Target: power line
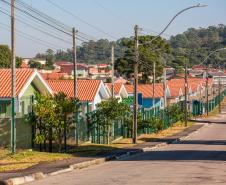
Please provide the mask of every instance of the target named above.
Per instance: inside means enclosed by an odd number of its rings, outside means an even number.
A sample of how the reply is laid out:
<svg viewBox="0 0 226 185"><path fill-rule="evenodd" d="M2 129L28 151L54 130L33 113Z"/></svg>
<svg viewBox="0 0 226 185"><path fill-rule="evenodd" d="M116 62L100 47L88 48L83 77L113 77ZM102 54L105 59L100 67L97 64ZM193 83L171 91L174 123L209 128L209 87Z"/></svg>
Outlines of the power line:
<svg viewBox="0 0 226 185"><path fill-rule="evenodd" d="M51 32L43 31L43 30L36 27L26 22L21 19L17 18L19 17L17 16L16 20L20 22L25 25L26 25L32 28L45 34L61 41L68 44L73 44L71 42L63 39L58 36L56 36L50 33ZM0 12L10 17L12 17L10 15L5 12L1 10L0 11Z"/></svg>
<svg viewBox="0 0 226 185"><path fill-rule="evenodd" d="M48 22L37 17L33 15L25 10L22 9L15 6L13 7L15 8L21 12L22 12L28 16L32 17L32 18L41 22L44 24L48 25L48 26L53 28L67 35L72 36L72 34L56 26L51 24L52 23L48 23ZM1 0L1 1L10 6L12 5L8 2L4 0Z"/></svg>
<svg viewBox="0 0 226 185"><path fill-rule="evenodd" d="M71 32L71 27L66 25L58 20L55 19L40 11L27 4L21 0L17 0L17 4L18 4L28 10L29 12L34 13L37 15L35 16L39 16L45 19L46 20L55 24L61 28L68 31L69 32Z"/></svg>
<svg viewBox="0 0 226 185"><path fill-rule="evenodd" d="M124 24L130 24L128 25L133 26L133 23L129 22L122 17L117 14L116 15L113 11L106 7L97 0L95 0L93 1L97 3L96 4L110 14L118 21L119 21ZM160 32L150 29L144 28L145 30L150 31L146 33L152 32L156 34L159 34ZM172 36L171 35L164 33L163 35L167 36L168 37Z"/></svg>
<svg viewBox="0 0 226 185"><path fill-rule="evenodd" d="M45 44L47 42L43 42L43 40L39 40L38 42L38 39L36 39L32 36L29 35L29 36L26 34L20 31L17 31L17 35L26 39L34 42L38 44L49 48L55 50L59 50L59 49L52 46L52 43L51 45L47 44L49 43ZM0 28L4 29L8 31L10 31L10 28L9 27L4 25L1 23L0 24L1 25L3 26L0 26Z"/></svg>
<svg viewBox="0 0 226 185"><path fill-rule="evenodd" d="M40 10L35 9L27 4L20 0L19 0L19 4L20 4L27 9L28 9L28 11L32 12L38 15L39 16L40 16L46 20L47 20L51 22L52 22L57 25L63 29L65 29L69 32L71 32L71 28L63 23L62 23L59 21L49 16L44 13L39 11ZM92 39L87 38L88 35L79 31L77 31L77 36L83 38L81 39L90 40ZM92 38L93 40L93 37Z"/></svg>
<svg viewBox="0 0 226 185"><path fill-rule="evenodd" d="M50 33L49 30L46 29L42 27L42 29L40 29L36 27L31 24L28 23L26 19L26 22L21 19L25 19L24 18L18 19L20 18L17 18L21 16L17 16L16 20L17 20L23 24L28 26L47 35L59 40L63 42L71 45L72 43L73 42L63 39L62 39L60 35L56 35L58 36L54 35L57 33ZM78 34L76 38L81 41L84 42L85 42L88 40L84 37L79 35ZM9 14L1 10L0 11L0 12L10 17L12 17ZM45 30L47 31L44 31Z"/></svg>
<svg viewBox="0 0 226 185"><path fill-rule="evenodd" d="M53 6L59 9L63 12L77 19L81 22L85 24L99 32L108 36L114 39L118 39L116 37L108 33L97 27L96 26L89 23L73 13L69 11L57 4L50 0L45 0Z"/></svg>

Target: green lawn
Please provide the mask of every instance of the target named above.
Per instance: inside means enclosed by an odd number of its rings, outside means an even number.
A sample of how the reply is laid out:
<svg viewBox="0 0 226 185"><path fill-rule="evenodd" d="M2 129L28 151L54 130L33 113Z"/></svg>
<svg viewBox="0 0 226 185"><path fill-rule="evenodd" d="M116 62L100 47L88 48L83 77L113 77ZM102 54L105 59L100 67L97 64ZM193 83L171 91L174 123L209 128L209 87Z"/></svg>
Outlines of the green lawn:
<svg viewBox="0 0 226 185"><path fill-rule="evenodd" d="M9 150L4 149L0 149L0 172L10 171L11 170L24 169L37 164L41 162L44 162L53 161L65 159L73 157L71 154L67 154L51 153L39 152L28 150L20 150L14 155L11 154Z"/></svg>

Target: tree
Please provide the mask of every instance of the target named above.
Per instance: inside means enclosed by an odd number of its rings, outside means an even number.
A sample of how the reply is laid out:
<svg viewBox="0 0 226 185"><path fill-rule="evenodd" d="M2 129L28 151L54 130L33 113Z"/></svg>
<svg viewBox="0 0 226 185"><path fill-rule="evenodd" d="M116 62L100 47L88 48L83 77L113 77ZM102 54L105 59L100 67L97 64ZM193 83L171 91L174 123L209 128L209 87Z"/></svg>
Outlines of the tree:
<svg viewBox="0 0 226 185"><path fill-rule="evenodd" d="M74 101L72 98L68 98L64 93L60 92L61 93L56 94L52 97L53 96L44 96L36 93L35 103L33 106L33 111L28 117L29 122L38 129L34 140L36 144L40 144L40 152L41 150L41 146L43 143L46 152L46 142L48 139L49 148L49 152L52 152L52 146L53 140L57 144L59 153L62 149L63 138L64 138L65 150L66 152L66 144L67 134L71 128L75 128L71 126L73 125L75 119L74 115L76 108L79 109L80 103L79 105L78 100ZM75 102L76 103L77 106L75 106Z"/></svg>
<svg viewBox="0 0 226 185"><path fill-rule="evenodd" d="M41 69L42 68L42 64L39 62L32 60L30 61L28 62L30 63L28 63L30 67L30 68L34 68Z"/></svg>
<svg viewBox="0 0 226 185"><path fill-rule="evenodd" d="M171 37L169 41L170 44L173 48L172 56L167 60L168 65L169 64L174 64L174 66L177 66L176 62L177 60L178 55L181 55L181 50L183 50L183 56L188 59L188 66L190 67L196 64L200 64L208 55L210 52L223 47L226 47L226 39L225 34L226 26L221 24L217 26L210 26L207 28L199 28L197 29L193 28L189 28L188 30L181 34ZM207 62L203 65L211 64L213 67L226 66L225 52L219 52L209 58Z"/></svg>
<svg viewBox="0 0 226 185"><path fill-rule="evenodd" d="M61 151L62 149L62 141L64 137L64 148L66 152L66 143L67 135L68 131L72 128L72 124L73 124L75 119L73 119L73 118L76 108L76 106L78 110L80 105L77 99L75 102L73 98L68 98L63 92L59 92L59 93L54 95L54 100L56 104L55 110L55 114L59 115L58 116L58 121L59 119L58 125L55 125L55 129L56 137L58 141L58 151ZM76 104L77 106L74 105Z"/></svg>
<svg viewBox="0 0 226 185"><path fill-rule="evenodd" d="M0 68L10 68L11 66L11 62L12 56L11 51L7 45L0 45ZM22 58L18 57L16 57L16 67L20 67L22 63Z"/></svg>
<svg viewBox="0 0 226 185"><path fill-rule="evenodd" d="M55 61L54 51L50 49L47 49L46 54L46 67L49 69L53 69L53 65Z"/></svg>
<svg viewBox="0 0 226 185"><path fill-rule="evenodd" d="M21 66L22 62L22 58L20 57L16 57L16 67L19 68Z"/></svg>
<svg viewBox="0 0 226 185"><path fill-rule="evenodd" d="M0 45L0 68L9 68L11 63L11 52L8 46L4 45Z"/></svg>
<svg viewBox="0 0 226 185"><path fill-rule="evenodd" d="M170 51L170 47L168 43L164 40L160 38L158 38L151 43L148 43L155 37L151 36L140 36L139 39L140 46L139 47L139 58L140 62L139 66L139 70L140 74L142 71L142 76L139 80L143 82L144 83L150 82L149 75L150 77L153 73L153 62L157 63L156 64L156 75L159 76L162 74L162 68L161 53L169 53ZM134 69L134 65L135 59L134 50L134 41L131 37L130 39L126 39L122 40L122 43L127 49L124 54L123 57L118 59L115 64L117 72L122 76L131 77L132 74Z"/></svg>
<svg viewBox="0 0 226 185"><path fill-rule="evenodd" d="M113 122L121 118L126 115L126 114L129 110L129 107L123 103L120 102L119 104L118 99L114 98L112 98L106 101L103 101L99 104L97 106L96 115L98 124L102 125L103 127L107 127L107 138L108 136L107 142L109 146L110 143L110 138L111 128L113 124Z"/></svg>
<svg viewBox="0 0 226 185"><path fill-rule="evenodd" d="M36 96L36 102L33 107L34 113L37 120L36 123L38 123L37 128L38 126L39 132L35 138L35 142L38 144L44 144L45 151L46 149L46 140L48 140L49 148L49 152L52 152L52 143L55 137L54 138L53 130L54 126L59 125L59 120L56 113L55 112L56 104L51 96L44 96L37 93Z"/></svg>

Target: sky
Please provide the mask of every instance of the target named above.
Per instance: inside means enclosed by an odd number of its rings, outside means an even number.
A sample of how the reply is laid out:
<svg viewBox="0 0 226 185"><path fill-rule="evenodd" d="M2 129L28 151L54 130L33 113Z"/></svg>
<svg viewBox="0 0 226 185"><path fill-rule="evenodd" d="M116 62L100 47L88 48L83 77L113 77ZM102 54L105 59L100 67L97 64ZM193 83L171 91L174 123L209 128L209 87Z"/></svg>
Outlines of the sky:
<svg viewBox="0 0 226 185"><path fill-rule="evenodd" d="M53 18L56 19L71 28L74 27L81 32L85 34L84 38L96 40L102 38L113 40L125 37L131 37L134 33L134 25L137 25L142 28L141 34L148 34L155 35L161 31L175 14L186 7L200 3L208 5L206 8L196 8L185 12L176 18L176 20L172 23L163 36L168 39L170 36L182 33L191 27L197 28L202 27L207 27L212 25L225 24L226 26L226 0L50 0L52 1L73 14L74 16L69 15L54 6L46 0L23 0L23 1ZM16 37L16 55L23 57L33 57L39 52L43 52L48 48L65 50L71 47L71 44L60 41L38 31L29 26L16 21L16 27L18 34ZM10 46L10 18L0 12L0 44L7 44ZM71 43L71 38L61 33L55 33L55 31L49 30L48 26L42 27L44 26L32 22L31 18L24 16L17 9L16 15L25 22L32 23L33 27L37 28L56 35L65 40ZM9 11L9 6L4 3L0 0L0 10ZM26 34L26 38L22 37L21 35ZM5 0L9 2L11 0Z"/></svg>

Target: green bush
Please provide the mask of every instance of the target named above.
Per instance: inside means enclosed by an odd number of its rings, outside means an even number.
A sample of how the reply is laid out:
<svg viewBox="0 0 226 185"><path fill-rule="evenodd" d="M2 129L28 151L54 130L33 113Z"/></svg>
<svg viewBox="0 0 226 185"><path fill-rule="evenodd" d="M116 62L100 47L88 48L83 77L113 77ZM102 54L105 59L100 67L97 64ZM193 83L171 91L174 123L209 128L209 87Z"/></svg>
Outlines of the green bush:
<svg viewBox="0 0 226 185"><path fill-rule="evenodd" d="M158 133L159 131L163 130L164 126L164 123L162 119L155 117L150 117L152 118L143 121L143 128L151 128L149 129L153 130L154 133Z"/></svg>

